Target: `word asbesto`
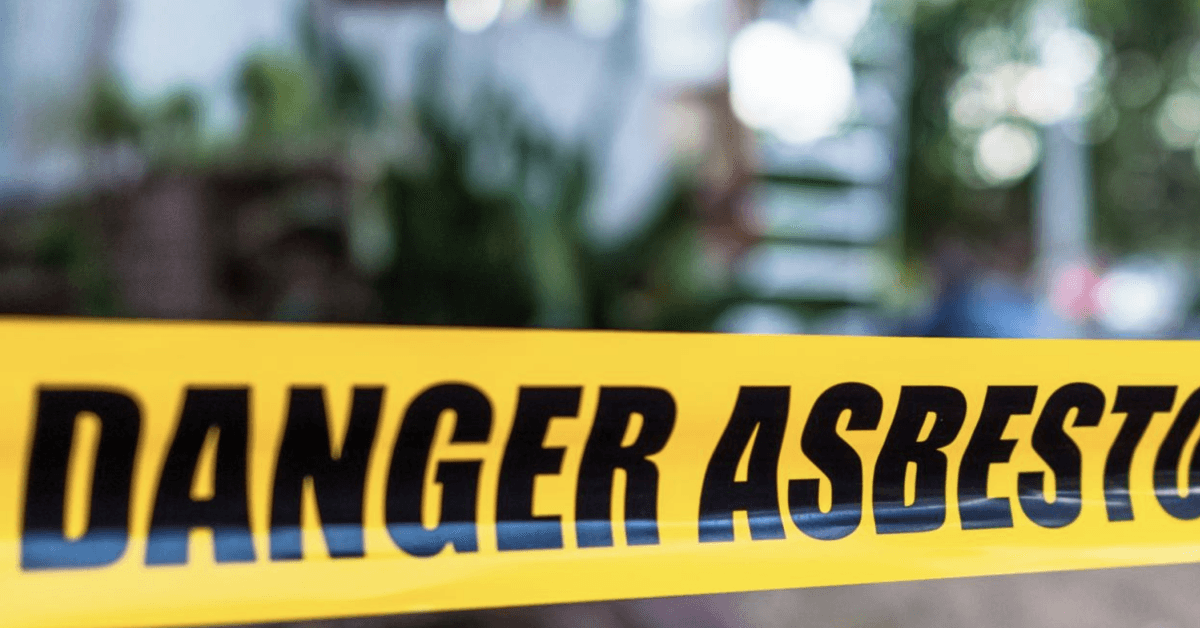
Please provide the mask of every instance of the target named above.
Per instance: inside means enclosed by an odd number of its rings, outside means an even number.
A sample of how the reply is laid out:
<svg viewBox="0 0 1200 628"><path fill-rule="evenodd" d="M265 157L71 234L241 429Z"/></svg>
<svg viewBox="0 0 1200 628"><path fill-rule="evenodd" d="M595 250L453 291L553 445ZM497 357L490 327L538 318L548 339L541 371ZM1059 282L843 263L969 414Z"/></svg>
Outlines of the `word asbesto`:
<svg viewBox="0 0 1200 628"><path fill-rule="evenodd" d="M990 496L987 490L990 467L1009 462L1017 440L1002 437L1011 417L1032 414L1039 392L1038 386L988 386L973 432L964 434L968 404L961 390L946 386L900 386L891 423L875 458L870 500L864 500L864 457L837 431L875 431L882 425L883 395L869 384L843 383L828 388L813 402L799 440L799 450L828 480L827 508L820 507L822 487L819 478L787 479L785 496L779 494L779 464L789 412L792 391L786 386L742 386L706 464L695 512L700 543L734 541L734 513L745 512L753 541L785 538L785 524L825 542L840 539L860 528L864 506L872 509L876 535L931 531L945 524L948 490L955 490L962 529L1012 528L1014 503L1037 525L1053 529L1071 524L1081 512L1081 450L1064 428L1098 426L1108 415L1125 415L1104 462L1104 501L1109 522L1134 519L1129 491L1132 457L1154 415L1172 410L1179 390L1170 386L1118 386L1109 412L1105 393L1088 382L1068 384L1050 392L1032 430L1031 445L1048 470L1020 471L1015 496ZM561 516L533 514L536 477L561 474L565 448L543 445L551 421L579 417L583 387L520 387L507 441L493 440L494 407L486 393L467 383L440 383L419 392L405 408L387 469L384 510L388 534L397 547L415 557L433 557L449 547L459 553L478 552L479 491L495 490L496 547L501 552L563 548ZM20 564L24 570L91 568L112 564L124 555L129 538L132 487L143 416L135 398L109 389L39 388L23 509ZM190 530L211 529L217 563L257 561L250 525L246 463L250 413L250 387L187 387L156 487L143 563L150 566L187 564ZM364 488L385 392L382 387L355 387L341 449L334 454L322 387L290 388L282 437L275 459L269 516L269 560L302 559L301 506L305 483L311 483L328 552L332 558L364 557ZM668 446L678 415L672 393L659 387L601 387L577 474L574 513L578 547L606 547L614 545L612 503L616 470L625 473L624 522L627 545L659 544L659 495L661 471L652 457ZM1153 480L1158 504L1172 517L1188 520L1200 517L1200 490L1180 494L1178 473L1186 442L1200 418L1200 389L1183 402L1156 454ZM86 529L82 535L67 534L65 521L69 469L79 417L84 414L100 419ZM438 460L431 454L438 423L452 419L451 443L503 446L497 486L481 487L482 460ZM204 448L216 435L213 494L194 496L192 488ZM429 467L442 490L437 525L422 522ZM946 447L967 438L955 486L948 486ZM1200 458L1189 454L1191 487L1200 481ZM906 481L916 492L905 497Z"/></svg>

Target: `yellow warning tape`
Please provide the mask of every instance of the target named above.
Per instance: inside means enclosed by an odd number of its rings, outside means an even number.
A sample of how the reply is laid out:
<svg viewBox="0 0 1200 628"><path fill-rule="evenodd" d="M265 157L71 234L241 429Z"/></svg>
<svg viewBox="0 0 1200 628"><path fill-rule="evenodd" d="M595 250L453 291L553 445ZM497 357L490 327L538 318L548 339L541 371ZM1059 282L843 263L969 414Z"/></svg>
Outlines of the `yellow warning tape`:
<svg viewBox="0 0 1200 628"><path fill-rule="evenodd" d="M1200 458L1194 458L1200 414L1199 344L1186 342L1018 341L803 337L9 320L0 324L0 624L19 627L140 626L229 623L734 591L1193 561L1200 544Z"/></svg>

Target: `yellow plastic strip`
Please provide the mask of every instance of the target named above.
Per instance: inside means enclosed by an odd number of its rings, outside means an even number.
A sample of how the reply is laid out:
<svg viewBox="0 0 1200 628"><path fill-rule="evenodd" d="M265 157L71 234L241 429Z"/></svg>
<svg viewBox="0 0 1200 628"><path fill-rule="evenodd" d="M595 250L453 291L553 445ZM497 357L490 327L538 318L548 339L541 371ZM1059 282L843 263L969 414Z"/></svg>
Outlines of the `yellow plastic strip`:
<svg viewBox="0 0 1200 628"><path fill-rule="evenodd" d="M1194 561L1200 548L1200 461L1194 457L1200 413L1200 344L1184 342L954 340L8 320L0 329L0 613L4 626L36 628L201 625L783 588Z"/></svg>

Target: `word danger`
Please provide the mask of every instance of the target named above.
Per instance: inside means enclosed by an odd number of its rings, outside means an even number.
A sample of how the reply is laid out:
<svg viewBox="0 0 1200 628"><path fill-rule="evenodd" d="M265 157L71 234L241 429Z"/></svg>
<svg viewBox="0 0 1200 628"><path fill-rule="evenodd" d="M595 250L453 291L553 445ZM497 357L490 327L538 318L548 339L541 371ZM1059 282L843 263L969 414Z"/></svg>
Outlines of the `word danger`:
<svg viewBox="0 0 1200 628"><path fill-rule="evenodd" d="M937 529L946 523L947 491L955 490L963 529L1012 527L1014 502L1037 525L1054 529L1072 523L1081 512L1081 451L1064 428L1099 426L1108 406L1105 394L1094 385L1075 382L1052 391L1036 421L1030 444L1049 470L1019 472L1016 496L988 496L990 467L1009 462L1017 441L1002 436L1011 417L1033 413L1038 386L989 386L972 433L966 435L967 401L960 389L944 386L902 386L891 422L875 460L870 500L864 500L864 458L837 431L876 431L882 424L883 398L878 390L863 383L844 383L826 389L813 403L799 439L799 450L829 480L828 508L821 508L821 481L815 478L789 479L781 497L778 471L791 399L790 387L742 387L705 467L695 513L699 542L734 541L734 513L746 513L752 540L784 539L786 522L811 538L828 541L845 537L860 527L865 506L872 509L876 534L912 533ZM117 562L128 546L133 478L142 420L136 400L108 389L39 389L23 511L20 563L25 570L97 567ZM187 388L176 428L156 485L144 558L148 566L186 564L191 529L211 529L216 562L257 561L250 525L247 479L249 388ZM435 460L431 453L438 423L452 419L451 443L492 443L494 411L487 394L469 384L447 383L425 388L405 408L387 467L384 511L388 534L397 547L414 557L433 557L449 547L460 553L477 552L482 460ZM327 548L333 558L363 557L364 491L370 455L378 434L384 389L355 387L343 445L335 455L321 387L291 388L272 482L269 522L269 560L302 559L301 506L305 483L311 483ZM658 545L659 489L680 493L680 487L660 487L659 467L651 458L667 446L676 422L676 403L670 391L649 387L602 387L577 473L574 512L578 547L613 546L611 508L616 470L625 472L624 527L629 545ZM533 514L535 478L561 474L565 449L543 445L552 419L579 417L582 387L521 387L500 464L494 512L498 551L563 548L561 517ZM1104 502L1110 522L1134 519L1129 492L1132 457L1153 416L1174 408L1176 387L1119 386L1109 412L1125 416L1104 463ZM1180 495L1177 474L1187 440L1200 418L1199 390L1184 401L1156 454L1153 478L1158 504L1175 519L1200 518L1200 490ZM86 413L100 419L86 529L81 535L68 535L65 520L70 460L79 415ZM211 495L195 496L191 488L206 445L215 431L215 479ZM423 522L426 475L433 464L432 476L442 486L437 525ZM955 486L948 485L946 448L960 438L967 440ZM1189 484L1200 489L1200 458L1190 458ZM906 499L905 483L916 487Z"/></svg>

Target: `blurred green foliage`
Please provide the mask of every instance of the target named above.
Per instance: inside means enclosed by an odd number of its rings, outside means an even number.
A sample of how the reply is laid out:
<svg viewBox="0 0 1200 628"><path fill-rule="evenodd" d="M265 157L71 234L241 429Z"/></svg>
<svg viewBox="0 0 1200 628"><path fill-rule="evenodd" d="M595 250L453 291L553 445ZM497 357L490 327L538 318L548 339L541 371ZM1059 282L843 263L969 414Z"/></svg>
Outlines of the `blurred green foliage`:
<svg viewBox="0 0 1200 628"><path fill-rule="evenodd" d="M86 143L103 145L114 144L123 141L138 141L142 128L141 113L129 99L127 90L117 77L105 73L94 80L87 91L81 114L80 128L83 139Z"/></svg>
<svg viewBox="0 0 1200 628"><path fill-rule="evenodd" d="M1172 150L1164 146L1157 133L1156 119L1166 98L1176 90L1193 91L1200 88L1188 71L1199 41L1197 3L1185 0L1157 0L1153 2L1129 2L1114 0L1089 0L1087 4L1089 26L1108 41L1112 55L1113 87L1119 106L1115 128L1107 139L1094 147L1092 155L1095 171L1098 238L1115 253L1129 253L1141 250L1181 249L1195 251L1200 249L1200 214L1196 210L1200 189L1200 179L1192 150ZM1132 101L1118 91L1135 81L1147 82L1145 97Z"/></svg>
<svg viewBox="0 0 1200 628"><path fill-rule="evenodd" d="M289 142L336 139L350 131L372 128L384 106L363 60L354 55L321 24L315 3L307 3L301 12L298 25L300 49L298 54L258 50L242 62L237 85L244 111L242 134L247 142L261 146Z"/></svg>
<svg viewBox="0 0 1200 628"><path fill-rule="evenodd" d="M116 316L120 313L111 275L104 261L104 244L89 219L79 206L73 204L52 216L41 228L35 240L35 261L44 268L64 274L72 287L77 292L79 314L90 316Z"/></svg>
<svg viewBox="0 0 1200 628"><path fill-rule="evenodd" d="M594 201L596 168L586 148L562 145L520 112L516 99L495 86L485 86L469 104L470 117L458 116L445 90L441 60L432 52L420 66L425 69L413 111L422 149L420 163L390 167L380 185L395 244L393 260L375 281L388 319L401 323L610 328L691 329L707 327L719 309L693 278L697 271L697 250L687 245L698 240L693 191L683 179L650 210L653 219L632 236L612 246L602 247L590 236L586 222L589 203Z"/></svg>
<svg viewBox="0 0 1200 628"><path fill-rule="evenodd" d="M1200 194L1200 179L1193 151L1165 147L1155 128L1164 101L1172 92L1197 90L1197 5L1191 0L1157 0L1148 3L1125 0L1084 0L1077 5L1083 27L1097 37L1104 53L1104 90L1092 96L1102 102L1084 135L1089 136L1095 209L1095 237L1101 250L1111 254L1168 249L1196 250L1200 245L1200 216L1194 209ZM1008 185L984 186L961 175L962 150L957 146L947 100L955 81L967 70L962 47L968 37L986 27L998 28L1021 38L1030 11L1040 0L959 0L955 2L919 3L913 17L914 89L909 124L911 136L905 219L906 247L912 256L926 256L944 234L952 234L982 246L1010 236L1030 233L1031 200L1038 170ZM1124 96L1131 91L1140 92L1136 98Z"/></svg>
<svg viewBox="0 0 1200 628"><path fill-rule="evenodd" d="M301 60L288 55L266 52L257 52L244 62L239 73L237 88L244 108L242 127L243 137L252 142L280 142L312 133L319 122L316 118L320 103L308 68Z"/></svg>
<svg viewBox="0 0 1200 628"><path fill-rule="evenodd" d="M260 49L246 57L237 75L237 90L243 110L240 134L235 144L215 143L201 135L198 96L180 91L153 105L135 105L116 79L97 83L86 112L84 126L87 143L105 147L124 142L137 146L153 170L177 170L203 181L206 172L227 172L242 162L283 172L302 167L307 155L340 163L347 181L364 189L350 195L351 203L370 203L380 211L388 259L366 272L387 323L663 329L708 329L724 304L698 273L701 252L694 186L686 173L681 173L646 212L651 218L619 242L598 244L588 226L589 210L597 200L594 147L566 143L538 124L514 95L494 85L482 85L462 114L449 96L447 78L436 44L418 65L423 71L410 112L388 110L362 62L323 30L318 14L310 9L301 13L298 55ZM102 252L87 249L84 222L67 220L47 232L46 260L66 269L86 288L92 313L117 308L99 294L112 285L103 279ZM274 194L279 214L301 220L303 194ZM353 222L365 213L347 207L341 214ZM399 155L378 148L401 145Z"/></svg>
<svg viewBox="0 0 1200 628"><path fill-rule="evenodd" d="M563 142L538 125L517 96L492 85L482 87L468 103L457 103L445 93L448 79L436 54L416 64L424 73L410 111L395 111L385 102L363 61L335 39L310 4L300 20L298 52L257 51L245 58L236 80L244 114L239 141L226 145L203 136L199 95L182 90L150 104L133 103L117 77L101 77L88 93L79 124L83 138L90 146L134 145L154 167L201 173L250 159L286 170L308 155L340 162L360 189L351 202L372 202L383 216L382 233L391 257L366 271L388 322L439 324L664 329L707 329L732 298L705 277L695 187L687 172L680 173L646 213L651 218L618 243L598 243L587 222L596 201L597 157L583 146ZM1200 189L1196 152L1188 148L1165 148L1156 125L1171 94L1200 92L1197 11L1193 0L1087 0L1080 5L1082 24L1098 38L1104 52L1103 111L1093 117L1091 135L1096 231L1101 247L1111 252L1200 247L1200 215L1194 210ZM913 81L904 231L910 259L927 256L946 233L982 245L1028 237L1037 171L1004 185L987 185L963 175L964 143L949 114L947 97L968 68L963 43L984 28L1001 29L1019 41L1035 0L962 0L918 3L912 17ZM62 225L47 231L44 260L67 270L84 288L93 312L115 309L85 236Z"/></svg>

